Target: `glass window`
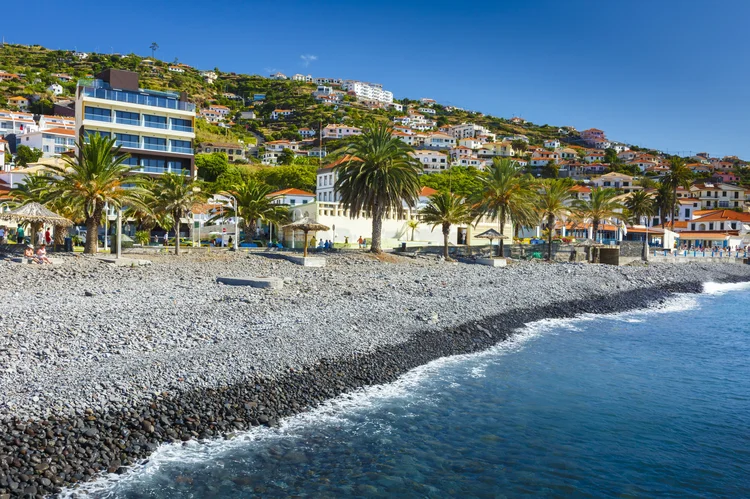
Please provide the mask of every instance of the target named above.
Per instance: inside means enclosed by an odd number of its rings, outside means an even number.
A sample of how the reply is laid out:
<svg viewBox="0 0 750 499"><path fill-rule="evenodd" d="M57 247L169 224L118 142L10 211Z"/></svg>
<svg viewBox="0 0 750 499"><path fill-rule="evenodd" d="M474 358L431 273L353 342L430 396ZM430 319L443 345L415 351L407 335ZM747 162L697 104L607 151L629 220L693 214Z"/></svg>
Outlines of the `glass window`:
<svg viewBox="0 0 750 499"><path fill-rule="evenodd" d="M48 153L49 151L49 147L48 145L44 145L43 148L43 152Z"/></svg>
<svg viewBox="0 0 750 499"><path fill-rule="evenodd" d="M185 168L184 167L183 161L179 160L170 160L167 164L170 172L180 174L187 173Z"/></svg>
<svg viewBox="0 0 750 499"><path fill-rule="evenodd" d="M85 106L85 119L89 119L98 121L102 121L111 122L111 111L107 109L103 109L89 106Z"/></svg>
<svg viewBox="0 0 750 499"><path fill-rule="evenodd" d="M144 125L147 127L166 129L167 127L167 118L163 116L144 115Z"/></svg>
<svg viewBox="0 0 750 499"><path fill-rule="evenodd" d="M98 134L103 137L110 137L110 132L93 130L84 130L84 139L87 139L89 135L93 135Z"/></svg>
<svg viewBox="0 0 750 499"><path fill-rule="evenodd" d="M68 149L64 146L55 146L54 152L57 154L59 154L64 152Z"/></svg>
<svg viewBox="0 0 750 499"><path fill-rule="evenodd" d="M181 153L192 153L191 141L179 140L171 140L171 151Z"/></svg>
<svg viewBox="0 0 750 499"><path fill-rule="evenodd" d="M190 120L174 118L171 118L171 130L190 132L194 131L193 130L192 121Z"/></svg>
<svg viewBox="0 0 750 499"><path fill-rule="evenodd" d="M122 164L132 166L134 167L139 166L139 159L133 156L129 156L123 160Z"/></svg>
<svg viewBox="0 0 750 499"><path fill-rule="evenodd" d="M140 146L139 137L138 135L117 133L115 135L116 140L116 144L124 147L139 148Z"/></svg>
<svg viewBox="0 0 750 499"><path fill-rule="evenodd" d="M140 114L138 113L122 111L116 111L116 123L122 124L138 126L140 125Z"/></svg>
<svg viewBox="0 0 750 499"><path fill-rule="evenodd" d="M141 158L141 165L144 172L157 173L163 173L167 170L165 167L166 163L164 159L154 158Z"/></svg>
<svg viewBox="0 0 750 499"><path fill-rule="evenodd" d="M143 137L144 148L153 150L166 151L167 149L166 143L166 139L162 138L150 137Z"/></svg>

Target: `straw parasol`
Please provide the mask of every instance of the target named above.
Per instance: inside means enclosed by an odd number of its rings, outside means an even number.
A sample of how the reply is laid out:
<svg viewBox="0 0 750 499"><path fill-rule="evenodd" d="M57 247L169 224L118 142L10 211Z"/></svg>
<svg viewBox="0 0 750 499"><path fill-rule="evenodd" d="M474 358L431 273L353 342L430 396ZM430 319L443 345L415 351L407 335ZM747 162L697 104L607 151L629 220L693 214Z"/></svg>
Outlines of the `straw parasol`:
<svg viewBox="0 0 750 499"><path fill-rule="evenodd" d="M27 222L31 224L33 233L42 225L51 225L55 227L69 227L73 225L72 221L53 212L37 202L32 202L21 206L9 212L0 214L0 219L6 219L21 223Z"/></svg>
<svg viewBox="0 0 750 499"><path fill-rule="evenodd" d="M491 250L492 248L492 241L495 239L499 239L503 237L499 232L494 229L490 229L476 236L474 238L489 239Z"/></svg>
<svg viewBox="0 0 750 499"><path fill-rule="evenodd" d="M326 231L330 230L330 227L313 221L306 217L290 224L285 225L281 228L289 228L293 230L302 230L304 233L304 241L303 256L307 257L308 236L308 232L313 231Z"/></svg>

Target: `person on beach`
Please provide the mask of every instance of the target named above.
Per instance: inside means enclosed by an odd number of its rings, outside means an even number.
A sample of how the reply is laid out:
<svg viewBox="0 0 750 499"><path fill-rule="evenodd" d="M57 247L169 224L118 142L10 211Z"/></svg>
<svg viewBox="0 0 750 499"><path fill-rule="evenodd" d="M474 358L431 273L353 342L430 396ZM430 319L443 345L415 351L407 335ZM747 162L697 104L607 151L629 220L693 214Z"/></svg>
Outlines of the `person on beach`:
<svg viewBox="0 0 750 499"><path fill-rule="evenodd" d="M37 246L41 246L45 241L44 237L44 233L41 228L40 228L38 232L36 234L36 242Z"/></svg>
<svg viewBox="0 0 750 499"><path fill-rule="evenodd" d="M5 242L5 235L6 235L4 227L0 227L0 244L4 244Z"/></svg>
<svg viewBox="0 0 750 499"><path fill-rule="evenodd" d="M310 249L315 249L317 246L317 239L313 235L312 237L310 240L308 247Z"/></svg>
<svg viewBox="0 0 750 499"><path fill-rule="evenodd" d="M47 257L46 252L46 246L47 245L43 244L37 249L36 255L36 259L37 263L42 264L52 264L52 261Z"/></svg>
<svg viewBox="0 0 750 499"><path fill-rule="evenodd" d="M22 226L19 226L17 230L16 236L16 240L18 244L20 244L24 242L24 231Z"/></svg>
<svg viewBox="0 0 750 499"><path fill-rule="evenodd" d="M164 246L168 246L169 237L168 236L168 232L165 232L163 239L163 244Z"/></svg>
<svg viewBox="0 0 750 499"><path fill-rule="evenodd" d="M50 229L48 228L47 228L44 235L44 240L46 245L49 246L51 243L52 242Z"/></svg>
<svg viewBox="0 0 750 499"><path fill-rule="evenodd" d="M363 249L364 241L361 235L358 239L358 246L361 250L362 247Z"/></svg>
<svg viewBox="0 0 750 499"><path fill-rule="evenodd" d="M231 236L229 236L228 241L228 247L231 248L233 244L233 237Z"/></svg>
<svg viewBox="0 0 750 499"><path fill-rule="evenodd" d="M34 258L34 253L33 246L29 245L28 244L24 250L24 257L28 259L30 259Z"/></svg>

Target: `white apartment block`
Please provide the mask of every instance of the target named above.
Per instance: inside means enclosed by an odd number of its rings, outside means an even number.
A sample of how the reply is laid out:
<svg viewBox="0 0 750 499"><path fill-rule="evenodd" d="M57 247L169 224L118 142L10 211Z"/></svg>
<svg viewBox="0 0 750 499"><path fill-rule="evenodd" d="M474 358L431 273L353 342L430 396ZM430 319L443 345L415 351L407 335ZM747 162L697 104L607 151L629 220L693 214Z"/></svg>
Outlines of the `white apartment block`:
<svg viewBox="0 0 750 499"><path fill-rule="evenodd" d="M462 124L451 127L449 133L457 139L472 138L478 135L488 135L492 133L483 126L470 123L464 123Z"/></svg>
<svg viewBox="0 0 750 499"><path fill-rule="evenodd" d="M382 102L390 105L393 101L393 93L389 91L383 90L382 85L352 80L345 80L341 85L342 90L354 93L357 98L364 100L368 100Z"/></svg>
<svg viewBox="0 0 750 499"><path fill-rule="evenodd" d="M337 124L329 124L324 127L322 131L322 139L339 139L356 135L359 135L363 132L360 128Z"/></svg>
<svg viewBox="0 0 750 499"><path fill-rule="evenodd" d="M40 130L17 136L16 141L16 147L23 145L27 146L31 148L41 150L44 158L57 157L66 152L75 148L76 143L75 131L71 129L55 128L45 130Z"/></svg>
<svg viewBox="0 0 750 499"><path fill-rule="evenodd" d="M98 75L96 80L82 80L77 87L75 110L77 140L85 140L91 134L98 134L115 138L122 151L130 154L125 163L132 166L134 172L156 175L167 173L175 173L195 176L193 142L195 138L195 105L187 101L187 96L183 93L147 90L139 88L138 73L127 71L108 69Z"/></svg>
<svg viewBox="0 0 750 499"><path fill-rule="evenodd" d="M270 118L274 120L277 120L282 117L287 117L292 115L293 114L293 110L281 109L276 109L271 113Z"/></svg>
<svg viewBox="0 0 750 499"><path fill-rule="evenodd" d="M317 180L316 197L318 202L340 202L341 196L335 191L334 186L338 176L333 166L326 167L318 169L317 174Z"/></svg>
<svg viewBox="0 0 750 499"><path fill-rule="evenodd" d="M8 145L6 141L4 139L0 138L0 171L5 171L5 155L8 150Z"/></svg>
<svg viewBox="0 0 750 499"><path fill-rule="evenodd" d="M425 173L433 173L445 170L449 167L448 156L445 154L437 151L427 150L417 150L409 154L421 163Z"/></svg>
<svg viewBox="0 0 750 499"><path fill-rule="evenodd" d="M456 139L450 135L444 133L436 132L425 135L427 136L424 139L423 147L431 149L449 149L455 147L456 143Z"/></svg>

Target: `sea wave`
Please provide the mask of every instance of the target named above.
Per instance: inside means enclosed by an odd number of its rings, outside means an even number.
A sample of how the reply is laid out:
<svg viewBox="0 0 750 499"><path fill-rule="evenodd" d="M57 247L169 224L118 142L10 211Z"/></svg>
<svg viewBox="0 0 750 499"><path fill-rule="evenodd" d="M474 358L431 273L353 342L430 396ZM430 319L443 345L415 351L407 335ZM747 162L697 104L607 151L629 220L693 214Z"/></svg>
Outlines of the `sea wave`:
<svg viewBox="0 0 750 499"><path fill-rule="evenodd" d="M728 283L706 282L703 286L703 293L711 295L718 295L723 294L728 292L739 291L750 289L750 282Z"/></svg>

